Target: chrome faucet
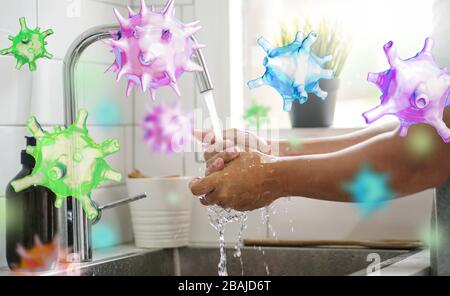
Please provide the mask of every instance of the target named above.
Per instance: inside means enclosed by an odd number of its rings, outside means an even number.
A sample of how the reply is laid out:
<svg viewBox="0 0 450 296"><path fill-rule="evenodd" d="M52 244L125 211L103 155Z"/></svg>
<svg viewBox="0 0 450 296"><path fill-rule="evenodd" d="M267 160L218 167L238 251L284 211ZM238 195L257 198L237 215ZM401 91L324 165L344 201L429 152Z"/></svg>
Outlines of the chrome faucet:
<svg viewBox="0 0 450 296"><path fill-rule="evenodd" d="M101 216L101 211L107 209L145 198L146 193L138 196L124 199L107 205L98 206L99 212L99 218L95 221L91 222L87 218L80 203L74 197L69 197L66 203L61 209L59 213L59 223L58 221L60 239L62 248L70 250L71 255L61 259L67 262L87 262L92 261L92 236L91 229L92 225L98 222ZM92 44L103 39L113 38L110 32L116 32L120 30L119 25L105 25L92 28L81 34L72 44L65 57L63 66L64 88L65 125L69 126L75 121L78 107L75 84L75 68L83 52ZM213 90L213 85L202 53L199 48L193 55L193 59L203 68L203 72L197 72L196 78L200 93L202 93ZM197 43L196 39L191 37L192 42Z"/></svg>

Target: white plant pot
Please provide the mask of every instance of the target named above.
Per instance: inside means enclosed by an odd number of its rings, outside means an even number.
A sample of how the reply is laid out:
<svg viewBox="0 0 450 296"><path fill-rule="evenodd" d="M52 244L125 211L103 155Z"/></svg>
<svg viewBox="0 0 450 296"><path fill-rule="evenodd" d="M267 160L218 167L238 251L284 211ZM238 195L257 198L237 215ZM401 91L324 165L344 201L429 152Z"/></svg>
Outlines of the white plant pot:
<svg viewBox="0 0 450 296"><path fill-rule="evenodd" d="M189 181L193 178L189 177L180 177L178 178L153 178L127 179L127 188L129 196L134 196L145 192L148 196L147 198L130 204L132 223L136 246L140 248L175 248L187 246L189 241L193 196L189 188Z"/></svg>

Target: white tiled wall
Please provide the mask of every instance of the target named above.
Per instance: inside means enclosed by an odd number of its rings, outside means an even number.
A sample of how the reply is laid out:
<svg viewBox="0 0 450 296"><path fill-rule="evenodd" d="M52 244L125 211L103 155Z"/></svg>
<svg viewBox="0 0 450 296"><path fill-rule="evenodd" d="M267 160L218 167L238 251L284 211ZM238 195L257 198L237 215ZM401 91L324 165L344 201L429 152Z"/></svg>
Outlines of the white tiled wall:
<svg viewBox="0 0 450 296"><path fill-rule="evenodd" d="M8 56L0 56L0 137L2 145L0 177L0 266L4 265L4 223L1 219L4 215L4 192L6 185L20 169L20 150L24 148L25 143L24 136L29 135L24 125L28 117L33 113L45 128L64 123L63 111L62 61L68 48L75 38L85 30L93 26L116 22L112 9L116 7L124 13L131 0L111 0L107 1L87 0L16 0L14 1L2 1L2 8L0 12L0 49L11 46L7 36L16 33L19 28L19 18L25 16L29 27L39 26L44 29L52 28L55 33L47 38L48 44L47 50L55 56L53 60L39 60L37 72L30 73L26 65L20 72L15 69L15 59ZM111 165L126 174L126 168L130 168L132 159L127 157L132 145L127 139L131 139L132 110L133 98L125 100L125 91L123 82L117 84L112 74L103 74L113 59L106 45L96 44L83 55L77 74L79 81L77 87L80 106L87 108L91 115L89 123L96 123L89 128L96 140L101 141L110 138L117 138L122 145L121 152L109 158ZM101 223L116 229L119 242L132 240L130 221L127 207L105 212ZM98 99L107 98L116 102L122 113L121 119L112 126L104 127L92 117L92 109ZM105 184L104 188L98 190L93 193L94 198L101 204L125 197L127 192L124 184ZM79 3L79 15L73 14L71 8Z"/></svg>

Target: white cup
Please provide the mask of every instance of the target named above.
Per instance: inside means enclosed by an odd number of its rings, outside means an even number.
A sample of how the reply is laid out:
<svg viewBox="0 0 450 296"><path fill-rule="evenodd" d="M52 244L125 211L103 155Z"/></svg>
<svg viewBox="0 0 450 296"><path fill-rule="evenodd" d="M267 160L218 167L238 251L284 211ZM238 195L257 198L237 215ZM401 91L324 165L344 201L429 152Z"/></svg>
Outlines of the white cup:
<svg viewBox="0 0 450 296"><path fill-rule="evenodd" d="M193 196L189 188L189 183L192 177L167 177L165 178L149 178L127 179L127 188L129 196L134 196L145 192L148 196L147 198L130 204L132 222L136 246L140 248L174 248L183 247L188 245L192 210Z"/></svg>

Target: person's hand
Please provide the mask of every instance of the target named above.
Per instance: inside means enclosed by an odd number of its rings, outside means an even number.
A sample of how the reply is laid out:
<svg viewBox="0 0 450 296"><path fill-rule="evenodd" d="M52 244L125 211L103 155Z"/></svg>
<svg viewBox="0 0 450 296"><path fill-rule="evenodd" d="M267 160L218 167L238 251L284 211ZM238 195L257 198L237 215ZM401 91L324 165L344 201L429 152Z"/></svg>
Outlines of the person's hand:
<svg viewBox="0 0 450 296"><path fill-rule="evenodd" d="M224 208L240 211L249 211L264 207L270 204L278 198L284 196L283 191L284 186L278 165L275 157L266 155L259 152L241 152L239 156L229 163L221 170L215 172L204 178L197 178L191 181L190 186L192 193L196 196L203 196L200 200L203 205L217 205Z"/></svg>
<svg viewBox="0 0 450 296"><path fill-rule="evenodd" d="M223 138L217 141L212 131L194 131L195 137L205 145L204 158L206 162L206 174L207 176L215 172L222 170L226 164L232 161L238 157L240 152L248 152L257 151L269 155L271 150L270 146L266 140L250 132L237 130L238 129L223 130Z"/></svg>

